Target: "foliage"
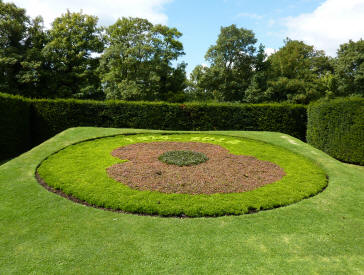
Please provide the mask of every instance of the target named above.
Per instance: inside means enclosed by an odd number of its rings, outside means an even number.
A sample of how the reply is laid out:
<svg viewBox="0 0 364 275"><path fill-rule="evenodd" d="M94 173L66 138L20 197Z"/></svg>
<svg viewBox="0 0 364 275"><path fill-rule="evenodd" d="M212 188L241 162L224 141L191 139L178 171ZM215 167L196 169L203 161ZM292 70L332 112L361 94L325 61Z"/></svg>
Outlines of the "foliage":
<svg viewBox="0 0 364 275"><path fill-rule="evenodd" d="M301 105L281 104L236 104L216 103L206 104L196 103L182 104L153 102L97 101L86 100L66 99L49 100L45 99L25 100L30 103L30 110L26 107L20 110L21 106L15 98L0 94L0 104L17 106L25 122L30 117L30 125L31 137L21 134L14 135L13 139L20 139L24 138L24 142L30 142L30 137L32 145L37 145L52 136L68 128L82 126L90 126L124 128L183 130L240 130L275 131L290 134L304 141L306 133L306 107ZM23 122L19 122L19 131L24 131ZM8 123L4 123L3 128L10 127Z"/></svg>
<svg viewBox="0 0 364 275"><path fill-rule="evenodd" d="M340 98L328 101L322 100L309 106L308 111L308 121L307 138L308 142L319 149L340 160L347 162L364 165L364 99L360 98Z"/></svg>
<svg viewBox="0 0 364 275"><path fill-rule="evenodd" d="M25 151L29 149L31 141L30 138L30 101L25 99L18 96L15 96L3 94L0 93L0 134L1 132L0 141L0 161L14 156Z"/></svg>
<svg viewBox="0 0 364 275"><path fill-rule="evenodd" d="M338 89L341 96L355 95L359 96L364 97L364 40L360 38L360 40L356 42L350 41L341 45L337 53L337 60L335 64L335 72L338 82Z"/></svg>
<svg viewBox="0 0 364 275"><path fill-rule="evenodd" d="M42 18L38 17L33 20L26 16L25 10L18 7L11 3L4 3L0 0L0 91L11 94L18 94L30 97L38 97L43 95L43 88L46 84L46 80L43 74L44 70L43 65L43 59L40 53L45 43L45 36L43 30L43 25Z"/></svg>
<svg viewBox="0 0 364 275"><path fill-rule="evenodd" d="M267 88L267 82L269 77L270 69L271 64L266 55L264 46L260 44L255 60L254 69L254 73L251 80L249 87L245 90L244 101L250 103L258 103L268 101L270 101L265 97L264 92Z"/></svg>
<svg viewBox="0 0 364 275"><path fill-rule="evenodd" d="M208 157L204 154L199 152L182 150L178 151L169 151L164 153L158 157L159 160L168 164L171 164L179 166L187 166L196 165L207 161Z"/></svg>
<svg viewBox="0 0 364 275"><path fill-rule="evenodd" d="M53 94L48 97L92 97L96 95L100 92L100 81L96 70L99 65L99 61L97 57L93 57L93 54L102 53L104 46L101 36L100 30L97 26L98 18L81 13L72 13L68 11L60 17L56 18L52 24L52 28L48 32L48 42L42 51L50 70L48 77L52 79L52 83L49 87Z"/></svg>
<svg viewBox="0 0 364 275"><path fill-rule="evenodd" d="M220 101L243 101L244 97L244 92L250 84L254 71L257 59L255 55L256 49L254 45L257 41L253 32L243 28L237 28L234 24L227 27L221 27L220 33L215 45L210 46L204 58L212 65L208 67L197 66L191 74L191 79L194 86L193 92L199 97L205 94Z"/></svg>
<svg viewBox="0 0 364 275"><path fill-rule="evenodd" d="M178 100L172 98L182 93L186 83L185 72L185 68L186 64L183 63L174 68L170 64L184 54L182 43L177 40L182 34L176 29L161 25L154 25L145 19L137 18L123 18L107 28L105 38L107 44L107 48L101 58L100 71L105 94L107 99L140 100Z"/></svg>
<svg viewBox="0 0 364 275"><path fill-rule="evenodd" d="M198 101L205 102L209 101L213 99L222 101L222 98L219 98L216 91L211 87L216 87L220 81L216 72L215 74L212 69L206 66L202 65L197 65L193 70L190 75L190 79L188 83L188 90L187 88L188 99L191 101Z"/></svg>
<svg viewBox="0 0 364 275"><path fill-rule="evenodd" d="M0 1L0 56L1 60L0 65L1 70L0 77L0 85L1 91L8 92L13 91L14 94L18 89L16 77L20 70L21 55L24 51L21 43L26 37L27 26L26 24L29 20L25 14L25 10L17 8L14 4L8 3L4 3Z"/></svg>
<svg viewBox="0 0 364 275"><path fill-rule="evenodd" d="M32 102L33 117L32 128L34 140L40 142L70 127L85 126L113 127L118 128L158 129L175 130L239 130L276 131L289 134L304 140L306 133L306 107L301 105L277 104L263 104L259 105L239 104L184 104L160 103L109 101L102 102L92 101L67 100L36 100Z"/></svg>
<svg viewBox="0 0 364 275"><path fill-rule="evenodd" d="M327 184L325 173L316 165L309 160L282 148L264 143L246 139L217 135L188 135L155 135L117 136L80 143L64 149L48 158L38 167L38 172L47 184L66 193L93 205L135 213L148 214L155 214L163 216L179 216L184 215L193 217L200 216L218 216L230 214L235 215L247 213L253 210L257 211L290 204L311 196L321 191ZM105 169L121 161L109 155L111 151L117 147L139 142L174 141L190 141L195 140L217 144L226 148L232 153L254 156L261 160L270 161L278 165L284 169L286 175L280 180L249 192L205 195L169 194L151 191L142 191L130 188L108 177Z"/></svg>
<svg viewBox="0 0 364 275"><path fill-rule="evenodd" d="M22 152L26 147L21 143L35 145L56 134L70 127L85 126L97 126L104 127L179 130L241 130L276 131L289 134L304 140L306 135L306 107L301 105L279 104L219 104L215 103L205 104L198 103L180 104L112 101L59 100L28 100L6 96L5 94L0 94L0 104L2 104L4 112L17 111L19 116L16 121L10 114L3 115L2 132L15 131L11 143L16 140L21 141L18 145L9 151ZM363 104L359 99L348 99L344 109L344 103L337 105L333 104L330 110L330 119L326 118L325 109L310 107L310 125L307 137L311 143L333 156L346 161L359 163L361 149L362 132L360 124L362 120ZM4 135L1 142L10 142ZM21 126L11 123L11 119L17 122ZM28 105L18 104L19 101L28 103ZM30 125L26 124L30 116L31 120ZM31 128L31 136L22 132L27 133Z"/></svg>
<svg viewBox="0 0 364 275"><path fill-rule="evenodd" d="M100 98L101 89L97 69L99 63L98 58L92 58L93 54L102 52L104 46L100 36L100 29L96 26L98 18L80 13L67 13L55 19L50 30L44 32L43 20L40 16L32 19L25 15L25 10L17 7L13 4L4 3L0 1L0 87L1 91L12 94L19 94L27 97L46 98L65 97L92 98Z"/></svg>
<svg viewBox="0 0 364 275"><path fill-rule="evenodd" d="M280 102L287 101L294 103L299 103L306 104L325 96L329 89L334 89L335 87L327 83L327 78L333 73L332 62L322 51L317 50L301 41L287 39L284 46L268 58L270 65L270 70L267 85L267 90L263 92L262 98L266 101Z"/></svg>
<svg viewBox="0 0 364 275"><path fill-rule="evenodd" d="M105 100L110 99L180 102L192 101L213 102L241 102L248 103L283 102L307 104L321 98L332 98L339 96L364 96L364 65L363 61L364 43L362 39L356 42L350 41L340 46L337 58L330 58L323 52L301 41L286 39L282 48L267 58L263 45L255 46L257 40L253 31L233 25L221 28L216 43L209 48L205 57L210 66L197 65L187 80L186 76L186 63L176 63L183 54L183 46L179 39L182 35L177 29L162 25L154 25L144 18L123 18L107 28L97 26L98 18L87 14L67 12L54 20L51 29L45 31L42 17L31 18L20 8L13 4L0 1L0 91L11 94L17 94L32 98L71 98Z"/></svg>

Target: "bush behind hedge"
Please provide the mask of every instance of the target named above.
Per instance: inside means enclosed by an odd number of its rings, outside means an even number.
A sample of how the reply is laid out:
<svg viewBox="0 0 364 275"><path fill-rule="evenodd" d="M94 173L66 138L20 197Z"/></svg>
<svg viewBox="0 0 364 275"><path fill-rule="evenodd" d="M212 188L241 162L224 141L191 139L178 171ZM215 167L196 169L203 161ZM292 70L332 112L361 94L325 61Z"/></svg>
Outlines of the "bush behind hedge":
<svg viewBox="0 0 364 275"><path fill-rule="evenodd" d="M0 160L4 160L15 156L20 153L24 152L30 148L30 108L31 102L19 96L8 95L6 94L0 93Z"/></svg>
<svg viewBox="0 0 364 275"><path fill-rule="evenodd" d="M308 143L321 150L333 157L346 162L357 164L364 165L364 98L339 98L332 100L322 100L312 104L308 108L308 115L307 138Z"/></svg>

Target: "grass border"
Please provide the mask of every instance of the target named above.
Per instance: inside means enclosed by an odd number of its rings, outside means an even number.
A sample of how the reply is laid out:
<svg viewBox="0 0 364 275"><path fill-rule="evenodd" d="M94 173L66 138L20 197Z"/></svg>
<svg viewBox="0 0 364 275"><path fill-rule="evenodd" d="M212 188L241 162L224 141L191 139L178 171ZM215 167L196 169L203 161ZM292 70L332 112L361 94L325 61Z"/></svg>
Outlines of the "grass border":
<svg viewBox="0 0 364 275"><path fill-rule="evenodd" d="M111 212L83 206L51 193L38 184L34 176L36 166L43 159L55 151L78 141L100 136L141 131L133 129L112 129L89 127L80 127L64 131L46 142L0 166L0 227L1 232L0 245L0 274L121 274L280 274L361 274L364 269L363 212L361 204L364 193L363 184L364 171L361 167L344 164L315 148L283 133L244 131L208 132L215 134L220 133L254 139L283 147L306 157L321 166L329 177L329 184L325 191L313 197L288 206L249 215L188 219L167 218L135 215ZM157 131L142 130L153 134Z"/></svg>

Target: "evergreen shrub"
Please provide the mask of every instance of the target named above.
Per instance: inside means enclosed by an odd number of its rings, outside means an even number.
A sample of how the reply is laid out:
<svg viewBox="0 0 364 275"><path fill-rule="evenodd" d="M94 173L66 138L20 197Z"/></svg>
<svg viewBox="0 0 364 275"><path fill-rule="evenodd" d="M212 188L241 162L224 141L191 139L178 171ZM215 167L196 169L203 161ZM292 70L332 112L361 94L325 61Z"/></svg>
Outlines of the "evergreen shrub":
<svg viewBox="0 0 364 275"><path fill-rule="evenodd" d="M17 96L0 93L0 160L4 160L15 156L29 149L30 145L30 101L19 96Z"/></svg>
<svg viewBox="0 0 364 275"><path fill-rule="evenodd" d="M308 115L307 138L308 143L334 157L342 161L357 164L364 165L364 98L340 98L331 100L321 100L308 106Z"/></svg>
<svg viewBox="0 0 364 275"><path fill-rule="evenodd" d="M176 130L237 130L272 131L285 133L305 141L306 131L306 106L290 104L233 104L223 103L219 104L191 103L141 102L81 100L73 99L26 99L21 97L0 94L1 137L0 142L2 146L1 157L13 156L17 153L26 151L31 146L37 145L58 133L68 128L82 126L147 129Z"/></svg>
<svg viewBox="0 0 364 275"><path fill-rule="evenodd" d="M283 104L205 104L191 103L183 104L159 102L94 101L84 100L42 100L33 100L33 123L34 135L38 143L70 127L85 126L90 126L124 128L151 129L174 130L246 130L282 132L304 140L306 135L306 109L305 105Z"/></svg>

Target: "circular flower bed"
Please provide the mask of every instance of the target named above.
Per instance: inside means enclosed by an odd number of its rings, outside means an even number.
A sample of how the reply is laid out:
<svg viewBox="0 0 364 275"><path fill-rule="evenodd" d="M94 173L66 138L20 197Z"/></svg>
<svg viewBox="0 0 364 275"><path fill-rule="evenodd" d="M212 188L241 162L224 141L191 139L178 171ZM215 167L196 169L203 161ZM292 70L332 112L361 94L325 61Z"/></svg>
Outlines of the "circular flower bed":
<svg viewBox="0 0 364 275"><path fill-rule="evenodd" d="M50 156L42 162L37 171L39 180L54 191L62 194L73 200L97 207L134 213L168 216L217 216L231 214L235 215L273 208L290 204L311 196L321 191L327 184L325 173L310 160L280 147L253 140L220 135L176 134L171 135L149 134L108 137L79 143L68 147ZM169 151L191 151L203 154L209 159L205 162L189 166L179 166L162 162L157 158Z"/></svg>

